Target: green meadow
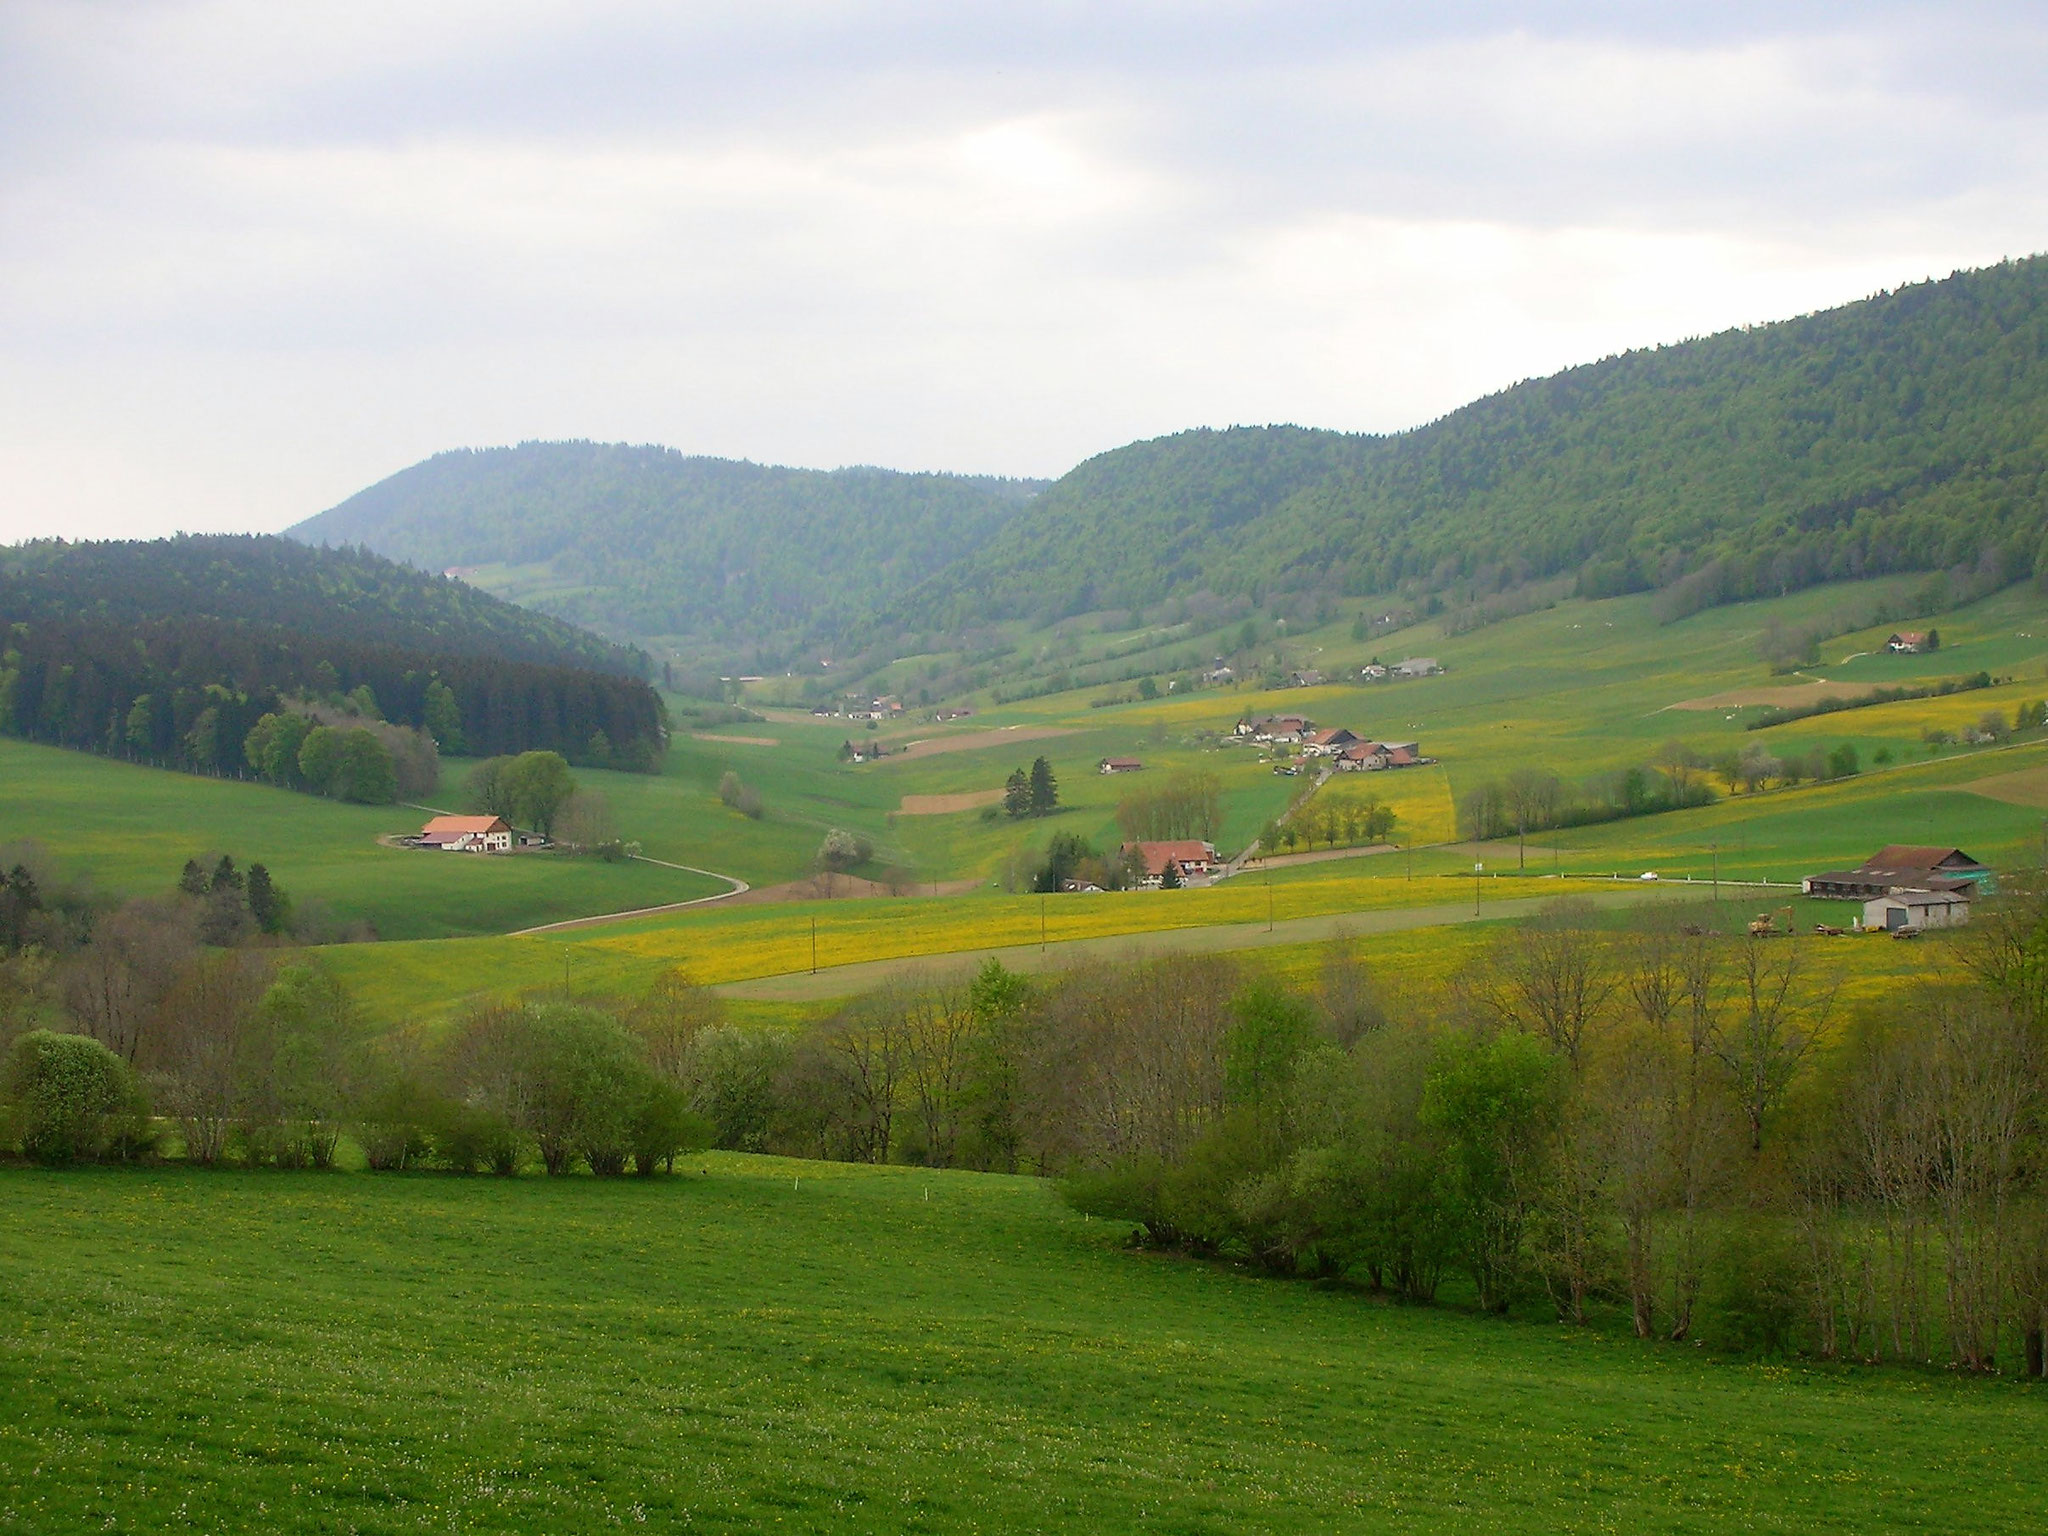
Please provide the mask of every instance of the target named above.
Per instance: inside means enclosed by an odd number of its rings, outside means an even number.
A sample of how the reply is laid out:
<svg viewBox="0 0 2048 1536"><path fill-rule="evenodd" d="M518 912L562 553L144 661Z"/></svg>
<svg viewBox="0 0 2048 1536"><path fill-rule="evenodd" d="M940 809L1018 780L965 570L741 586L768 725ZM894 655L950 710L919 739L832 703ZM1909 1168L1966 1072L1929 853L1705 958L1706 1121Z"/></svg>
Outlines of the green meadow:
<svg viewBox="0 0 2048 1536"><path fill-rule="evenodd" d="M1126 1252L1122 1228L1073 1216L1031 1179L701 1155L675 1178L612 1181L148 1171L0 1174L10 1221L0 1255L0 1531L559 1532L612 1529L851 1532L1870 1531L2012 1532L2039 1523L2040 1388L1916 1372L1729 1362L1704 1349L1642 1347L1617 1332L1387 1305L1347 1289L1269 1282L1232 1268Z"/></svg>
<svg viewBox="0 0 2048 1536"><path fill-rule="evenodd" d="M64 870L85 875L99 891L124 896L164 894L174 889L184 862L196 854L228 852L241 864L263 862L295 901L320 901L342 920L369 922L381 938L398 940L492 933L588 914L688 900L726 889L721 881L645 863L614 864L542 853L486 858L381 846L379 836L417 831L423 815L404 806L358 807L260 784L182 774L50 747L0 739L0 844L32 839L46 847Z"/></svg>

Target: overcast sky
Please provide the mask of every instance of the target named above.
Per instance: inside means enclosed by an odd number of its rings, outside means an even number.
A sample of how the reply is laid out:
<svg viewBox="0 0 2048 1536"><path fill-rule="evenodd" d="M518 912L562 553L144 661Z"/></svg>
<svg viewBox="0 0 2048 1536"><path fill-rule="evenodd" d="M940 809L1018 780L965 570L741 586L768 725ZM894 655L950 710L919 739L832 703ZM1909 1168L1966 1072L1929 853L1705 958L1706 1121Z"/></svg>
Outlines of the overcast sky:
<svg viewBox="0 0 2048 1536"><path fill-rule="evenodd" d="M1889 286L2048 247L2048 9L2035 4L1434 4L800 3L625 0L0 0L0 539L281 528L438 449L570 436L669 444L685 451L822 467L851 463L1050 476L1123 441L1199 425L1286 421L1364 431L1411 427L1486 391L1618 350L1828 306Z"/></svg>

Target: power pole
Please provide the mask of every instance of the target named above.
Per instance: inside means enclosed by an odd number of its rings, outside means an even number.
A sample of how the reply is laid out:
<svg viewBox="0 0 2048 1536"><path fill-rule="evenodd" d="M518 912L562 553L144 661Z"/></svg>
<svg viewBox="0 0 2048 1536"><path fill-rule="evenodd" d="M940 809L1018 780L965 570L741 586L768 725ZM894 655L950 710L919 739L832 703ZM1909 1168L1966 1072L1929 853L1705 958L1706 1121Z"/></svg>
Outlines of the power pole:
<svg viewBox="0 0 2048 1536"><path fill-rule="evenodd" d="M1266 887L1268 898L1268 933L1273 932L1274 919L1273 896L1270 873L1270 867L1265 871L1266 879Z"/></svg>
<svg viewBox="0 0 2048 1536"><path fill-rule="evenodd" d="M810 934L811 958L810 973L814 976L817 972L817 921L814 913L810 921Z"/></svg>
<svg viewBox="0 0 2048 1536"><path fill-rule="evenodd" d="M1474 917L1477 918L1480 914L1480 877L1483 870L1483 863L1475 861L1474 870L1475 885L1474 890Z"/></svg>
<svg viewBox="0 0 2048 1536"><path fill-rule="evenodd" d="M1046 946L1046 896L1041 892L1041 954L1045 954Z"/></svg>

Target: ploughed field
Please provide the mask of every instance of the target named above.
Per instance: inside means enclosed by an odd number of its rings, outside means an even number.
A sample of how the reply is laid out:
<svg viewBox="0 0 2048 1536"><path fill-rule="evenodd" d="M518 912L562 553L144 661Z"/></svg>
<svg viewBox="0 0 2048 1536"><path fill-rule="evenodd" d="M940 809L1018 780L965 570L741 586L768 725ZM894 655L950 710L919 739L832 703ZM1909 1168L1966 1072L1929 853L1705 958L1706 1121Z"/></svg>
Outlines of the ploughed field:
<svg viewBox="0 0 2048 1536"><path fill-rule="evenodd" d="M1362 1295L1124 1250L1122 1228L1073 1216L1032 1179L701 1154L674 1178L619 1180L117 1171L0 1174L0 1532L248 1530L361 1532L663 1530L920 1531L2015 1531L2039 1524L2044 1394L2018 1383L1744 1363L1531 1321L1384 1305Z"/></svg>

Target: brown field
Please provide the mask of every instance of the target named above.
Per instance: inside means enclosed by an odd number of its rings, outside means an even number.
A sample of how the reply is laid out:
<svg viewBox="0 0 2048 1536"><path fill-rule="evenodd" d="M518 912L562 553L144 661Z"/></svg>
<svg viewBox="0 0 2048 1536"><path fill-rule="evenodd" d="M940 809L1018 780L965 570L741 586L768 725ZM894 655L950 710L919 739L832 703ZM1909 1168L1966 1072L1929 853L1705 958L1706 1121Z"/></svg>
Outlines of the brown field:
<svg viewBox="0 0 2048 1536"><path fill-rule="evenodd" d="M948 814L1000 803L1004 796L1004 789L999 788L946 794L919 794L903 796L898 815L919 816Z"/></svg>
<svg viewBox="0 0 2048 1536"><path fill-rule="evenodd" d="M1857 691L1849 686L1818 679L1802 684L1768 685L1739 688L1666 706L1670 709L1707 711L1745 706L1787 707L1808 704L1830 696L1847 696Z"/></svg>
<svg viewBox="0 0 2048 1536"><path fill-rule="evenodd" d="M1957 786L1969 792L2009 804L2048 809L2048 768L2032 768L1991 776Z"/></svg>
<svg viewBox="0 0 2048 1536"><path fill-rule="evenodd" d="M703 733L692 733L692 740L718 743L773 747L782 745L777 739L757 736L735 735Z"/></svg>
<svg viewBox="0 0 2048 1536"><path fill-rule="evenodd" d="M1068 728L1042 726L1018 726L947 736L915 739L899 745L893 741L887 743L890 758L912 759L945 753L985 749L1026 741L1054 738L1076 733Z"/></svg>

